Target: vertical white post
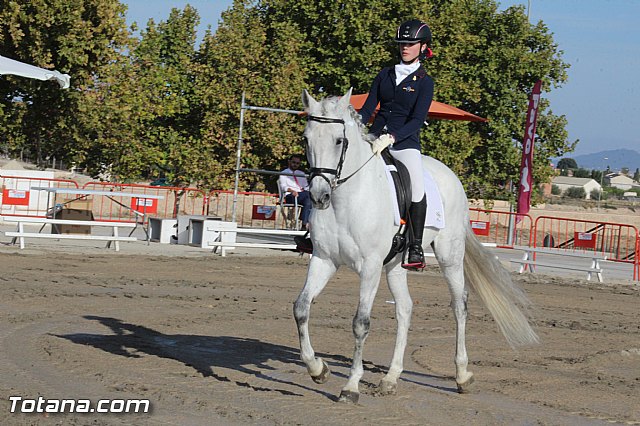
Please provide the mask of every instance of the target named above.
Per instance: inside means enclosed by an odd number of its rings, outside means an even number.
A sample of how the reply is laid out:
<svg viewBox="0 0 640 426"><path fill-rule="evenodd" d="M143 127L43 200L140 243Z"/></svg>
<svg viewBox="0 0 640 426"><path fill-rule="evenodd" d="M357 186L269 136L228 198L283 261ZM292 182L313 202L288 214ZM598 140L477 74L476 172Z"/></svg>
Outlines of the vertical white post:
<svg viewBox="0 0 640 426"><path fill-rule="evenodd" d="M25 233L24 232L24 225L22 222L18 222L18 232L21 234ZM20 245L20 249L24 249L25 246L24 241L24 237L22 236L19 237Z"/></svg>
<svg viewBox="0 0 640 426"><path fill-rule="evenodd" d="M238 195L239 179L241 160L241 155L243 136L243 125L245 105L245 93L243 90L242 96L240 117L239 134L238 138L236 160L235 181L233 198L232 213L232 222L236 222L237 207Z"/></svg>
<svg viewBox="0 0 640 426"><path fill-rule="evenodd" d="M511 246L514 244L515 226L515 222L514 217L512 213L514 213L514 207L510 197L509 206L509 213L508 226L507 245ZM509 184L508 189L510 195L513 193L513 184L511 180L509 180Z"/></svg>
<svg viewBox="0 0 640 426"><path fill-rule="evenodd" d="M115 226L114 225L113 230L112 235L117 238L114 240L115 246L115 250L118 251L119 251L119 243L118 239L117 239L119 235L117 226Z"/></svg>

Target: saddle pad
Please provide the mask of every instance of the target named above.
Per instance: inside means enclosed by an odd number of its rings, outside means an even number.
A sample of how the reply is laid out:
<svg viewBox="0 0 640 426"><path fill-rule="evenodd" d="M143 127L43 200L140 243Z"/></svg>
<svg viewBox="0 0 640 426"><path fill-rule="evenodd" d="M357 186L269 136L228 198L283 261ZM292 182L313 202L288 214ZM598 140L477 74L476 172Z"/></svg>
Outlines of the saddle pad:
<svg viewBox="0 0 640 426"><path fill-rule="evenodd" d="M425 227L433 227L439 229L445 228L444 210L440 192L433 178L427 169L423 169L423 176L425 189L425 193L427 200L427 210L425 223ZM385 171L390 188L390 195L392 204L394 207L394 222L396 226L400 226L400 219L399 208L397 202L396 189L390 172L396 170L395 166L391 165L385 165Z"/></svg>
<svg viewBox="0 0 640 426"><path fill-rule="evenodd" d="M431 174L427 169L423 168L423 172L426 198L427 198L427 209L425 225L427 227L433 227L439 229L443 229L445 225L444 209L440 192L438 187Z"/></svg>

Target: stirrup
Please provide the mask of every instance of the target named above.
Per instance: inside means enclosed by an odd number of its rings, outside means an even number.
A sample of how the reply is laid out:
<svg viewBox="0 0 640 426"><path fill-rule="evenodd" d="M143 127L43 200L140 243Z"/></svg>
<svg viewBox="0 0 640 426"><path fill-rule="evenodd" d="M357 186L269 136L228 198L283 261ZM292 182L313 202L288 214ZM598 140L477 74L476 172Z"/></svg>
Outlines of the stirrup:
<svg viewBox="0 0 640 426"><path fill-rule="evenodd" d="M420 270L425 269L426 265L423 252L421 245L413 243L415 244L410 245L408 249L407 262L403 263L401 266L406 269L411 270Z"/></svg>
<svg viewBox="0 0 640 426"><path fill-rule="evenodd" d="M415 271L422 271L426 266L426 264L423 260L422 262L416 263L403 263L401 266L405 269Z"/></svg>

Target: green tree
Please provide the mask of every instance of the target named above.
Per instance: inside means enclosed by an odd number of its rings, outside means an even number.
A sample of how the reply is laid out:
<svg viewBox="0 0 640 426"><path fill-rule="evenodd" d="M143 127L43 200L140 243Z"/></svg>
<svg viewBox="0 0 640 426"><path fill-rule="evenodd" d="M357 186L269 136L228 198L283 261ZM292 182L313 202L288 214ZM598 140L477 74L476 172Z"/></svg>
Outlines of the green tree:
<svg viewBox="0 0 640 426"><path fill-rule="evenodd" d="M582 199L586 198L586 192L583 187L569 187L564 193L565 196L569 198Z"/></svg>
<svg viewBox="0 0 640 426"><path fill-rule="evenodd" d="M561 170L576 169L578 168L577 162L572 158L563 158L559 160L557 164L557 168Z"/></svg>
<svg viewBox="0 0 640 426"><path fill-rule="evenodd" d="M300 109L300 95L306 86L304 66L307 61L303 52L298 31L285 23L264 19L261 9L253 6L253 2L248 0L235 0L233 6L222 14L222 19L215 33L206 34L198 54L197 86L202 98L203 117L202 136L207 156L208 165L203 170L202 179L215 188L229 188L233 185L242 93L246 93L245 104L253 106L296 110ZM244 115L242 168L273 169L279 167L281 160L293 152L304 152L300 142L304 123L296 115L267 113L258 111L245 111ZM241 188L260 190L266 188L262 176L247 173L241 175Z"/></svg>
<svg viewBox="0 0 640 426"><path fill-rule="evenodd" d="M187 186L190 182L199 180L201 172L198 167L204 154L201 149L200 127L201 123L201 101L195 89L195 29L199 21L199 15L194 8L188 6L183 10L173 8L167 20L157 23L151 18L141 32L140 39L130 41L128 58L113 65L115 78L108 81L92 100L96 114L90 117L95 143L87 152L86 165L93 173L106 172L116 181L147 179L163 176L174 185Z"/></svg>
<svg viewBox="0 0 640 426"><path fill-rule="evenodd" d="M573 176L579 178L590 178L591 176L591 171L583 168L578 168L574 170Z"/></svg>
<svg viewBox="0 0 640 426"><path fill-rule="evenodd" d="M636 168L633 178L636 182L640 182L640 168Z"/></svg>
<svg viewBox="0 0 640 426"><path fill-rule="evenodd" d="M498 12L496 0L314 0L306 3L283 0L234 0L214 32L208 32L198 50L194 44L198 14L192 7L173 11L166 22L149 22L138 40L132 40L124 22L124 7L116 0L27 0L3 2L0 8L0 53L15 51L20 59L45 67L53 67L72 76L73 90L66 92L39 82L17 83L14 78L0 81L0 116L5 144L14 153L28 148L43 158L54 156L85 165L94 175L106 170L120 180L164 176L177 183L195 182L209 187L230 188L233 183L242 93L248 105L298 110L302 89L339 96L350 87L363 94L380 68L397 63L397 48L391 41L398 22L414 16L428 21L434 33L434 57L425 64L436 82L436 99L489 118L488 124L432 120L422 134L425 151L448 164L463 180L471 196L512 197L504 189L504 182L518 180L522 137L529 92L538 78L546 91L565 82L567 65L543 22L530 25L521 6ZM290 152L300 152L303 121L294 115L244 111L242 167L275 169ZM575 144L567 142L566 118L552 114L544 97L540 103L533 175L536 182L546 182L551 173L549 159L570 152ZM244 173L241 178L241 188L262 189L272 180Z"/></svg>
<svg viewBox="0 0 640 426"><path fill-rule="evenodd" d="M183 10L173 8L167 20L156 23L151 19L141 33L140 41L132 47L130 56L135 86L130 103L137 111L132 117L137 123L135 139L138 143L131 147L124 141L123 151L129 154L117 159L117 170L127 177L156 177L162 175L174 184L185 185L198 180L201 172L198 166L203 154L200 149L201 101L195 87L195 55L196 29L200 19L196 9L187 5Z"/></svg>
<svg viewBox="0 0 640 426"><path fill-rule="evenodd" d="M412 16L428 20L434 34L434 56L427 64L428 71L436 81L436 100L452 104L490 119L489 123L473 123L434 121L424 131L423 141L427 152L446 163L461 176L472 196L495 197L506 181L518 179L522 136L529 93L537 79L542 79L546 90L559 85L566 80L566 67L551 34L543 23L529 25L522 7L514 7L500 13L494 0L371 1L357 0L348 1L318 0L310 2L293 2L286 0L263 0L254 7L245 4L247 14L255 12L267 29L276 22L289 28L300 42L299 61L312 91L340 95L353 86L356 92L366 92L379 68L397 63L397 48L391 41L398 23ZM534 176L536 181L547 181L551 173L548 160L571 150L575 146L567 141L566 119L549 111L548 101L542 98L535 151Z"/></svg>
<svg viewBox="0 0 640 426"><path fill-rule="evenodd" d="M88 133L78 118L89 111L91 104L86 102L87 94L101 90L113 63L122 59L122 49L127 45L129 33L126 28L124 13L126 7L116 0L13 0L0 2L0 54L45 68L54 68L71 76L71 89L64 91L54 84L8 76L0 78L0 110L5 150L11 153L24 152L41 162L52 157L69 162L82 160L86 149L94 142L87 139Z"/></svg>
<svg viewBox="0 0 640 426"><path fill-rule="evenodd" d="M501 182L517 179L529 92L537 79L542 79L545 90L566 80L565 65L560 59L560 55L545 24L529 25L521 7L507 9L499 14L495 1L445 1L431 2L430 13L427 17L434 31L434 60L427 64L436 81L436 99L462 108L488 118L490 123L461 124L449 122L432 122L426 132L427 151L442 159L461 175L470 193L493 198ZM570 149L564 128L566 120L547 111L548 103L543 96L540 105L533 174L537 182L547 181L551 173L549 158Z"/></svg>

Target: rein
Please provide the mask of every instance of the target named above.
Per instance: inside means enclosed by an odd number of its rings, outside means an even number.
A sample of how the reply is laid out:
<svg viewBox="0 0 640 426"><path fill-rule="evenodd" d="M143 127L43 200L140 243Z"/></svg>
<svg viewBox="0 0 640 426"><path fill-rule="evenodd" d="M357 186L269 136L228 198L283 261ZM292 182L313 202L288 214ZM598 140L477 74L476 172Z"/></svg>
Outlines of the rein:
<svg viewBox="0 0 640 426"><path fill-rule="evenodd" d="M343 137L338 139L337 144L342 144L342 148L340 158L337 167L334 169L319 167L310 167L310 181L317 177L321 177L328 183L332 190L334 190L359 172L370 160L374 158L375 154L374 154L356 170L348 176L344 178L340 178L349 142L346 136L346 127L344 119L309 115L308 120L317 122L323 124L342 124L343 128ZM336 177L330 181L323 173L331 174Z"/></svg>

